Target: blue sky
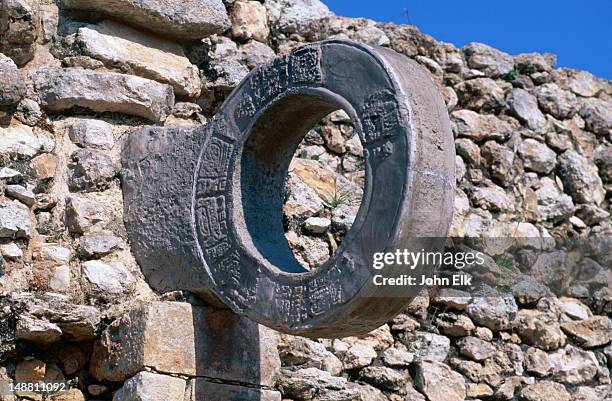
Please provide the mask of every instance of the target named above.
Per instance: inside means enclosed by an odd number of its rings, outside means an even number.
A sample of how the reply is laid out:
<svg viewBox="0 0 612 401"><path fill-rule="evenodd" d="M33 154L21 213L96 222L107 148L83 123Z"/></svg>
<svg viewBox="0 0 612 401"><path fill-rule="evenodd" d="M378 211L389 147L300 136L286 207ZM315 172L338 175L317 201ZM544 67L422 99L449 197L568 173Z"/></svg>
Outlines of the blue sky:
<svg viewBox="0 0 612 401"><path fill-rule="evenodd" d="M444 0L322 0L334 12L339 15L354 17L366 17L377 21L414 24L423 32L429 34L438 40L452 43L459 47L473 41L483 42L511 54L530 52L550 52L558 55L558 66L587 70L602 78L612 79L612 0L510 0L506 1L492 0L474 0L468 1Z"/></svg>

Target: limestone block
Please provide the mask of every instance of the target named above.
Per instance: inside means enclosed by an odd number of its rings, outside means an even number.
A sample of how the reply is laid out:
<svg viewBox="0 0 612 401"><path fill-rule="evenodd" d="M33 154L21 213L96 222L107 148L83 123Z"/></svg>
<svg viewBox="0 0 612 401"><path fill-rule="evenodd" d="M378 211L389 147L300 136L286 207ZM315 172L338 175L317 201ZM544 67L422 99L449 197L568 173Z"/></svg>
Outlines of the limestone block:
<svg viewBox="0 0 612 401"><path fill-rule="evenodd" d="M79 29L76 39L83 54L101 61L108 67L116 67L125 72L171 85L177 95L185 95L196 98L200 93L201 85L198 68L186 58L180 45L147 33L143 33L120 24L109 21L105 21L98 25L91 25Z"/></svg>
<svg viewBox="0 0 612 401"><path fill-rule="evenodd" d="M60 7L64 9L70 9L91 11L114 17L131 24L164 35L180 39L195 40L203 38L216 33L220 33L229 28L229 19L222 0L167 0L162 2L155 0L60 0Z"/></svg>
<svg viewBox="0 0 612 401"><path fill-rule="evenodd" d="M276 334L248 319L239 317L229 310L206 307L195 307L186 303L168 302L157 302L142 305L132 310L109 326L95 346L89 373L101 381L123 381L147 367L161 373L178 374L194 377L201 376L222 380L249 384L271 386L280 367L280 360L278 356Z"/></svg>
<svg viewBox="0 0 612 401"><path fill-rule="evenodd" d="M130 75L106 72L99 72L73 68L60 69L43 67L35 72L33 76L34 88L39 94L42 107L49 112L62 112L78 106L90 109L95 112L118 112L141 117L154 121L163 121L171 112L174 102L174 96L172 87L151 80Z"/></svg>

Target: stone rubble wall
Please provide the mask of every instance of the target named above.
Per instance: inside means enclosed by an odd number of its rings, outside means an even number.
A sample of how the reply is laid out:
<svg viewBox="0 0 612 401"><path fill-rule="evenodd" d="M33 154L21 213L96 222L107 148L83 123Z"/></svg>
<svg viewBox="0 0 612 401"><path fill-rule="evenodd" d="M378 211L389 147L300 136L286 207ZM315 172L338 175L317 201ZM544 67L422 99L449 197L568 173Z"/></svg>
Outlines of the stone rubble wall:
<svg viewBox="0 0 612 401"><path fill-rule="evenodd" d="M44 380L68 380L71 389L52 400L223 400L219 394L230 393L235 400L322 401L326 400L401 401L519 400L524 401L599 401L612 399L610 372L612 365L611 213L612 175L612 83L582 71L556 67L554 54L524 54L512 56L477 42L460 49L419 32L416 27L334 16L319 0L188 0L148 1L0 0L0 384ZM531 276L508 290L508 298L474 298L441 293L423 293L397 318L366 336L320 341L278 334L233 316L222 316L188 293L156 294L147 284L130 251L123 220L119 157L122 141L136 128L149 125L201 124L211 117L249 70L306 42L341 37L393 49L421 63L446 99L456 140L457 193L451 235L478 237L588 238L599 253L589 261L587 278L572 283L573 297L556 298ZM308 134L298 150L289 174L285 210L288 240L303 264L313 268L330 256L355 217L363 183L362 148L345 114L336 112ZM210 361L211 344L203 343L213 323L225 328L230 322L255 335L261 345L259 370L251 357L214 366L195 366L200 361ZM604 284L604 288L589 298L588 284ZM511 264L506 273L521 276L520 270ZM19 399L40 400L41 396L21 394ZM0 395L0 401L15 400L12 396Z"/></svg>

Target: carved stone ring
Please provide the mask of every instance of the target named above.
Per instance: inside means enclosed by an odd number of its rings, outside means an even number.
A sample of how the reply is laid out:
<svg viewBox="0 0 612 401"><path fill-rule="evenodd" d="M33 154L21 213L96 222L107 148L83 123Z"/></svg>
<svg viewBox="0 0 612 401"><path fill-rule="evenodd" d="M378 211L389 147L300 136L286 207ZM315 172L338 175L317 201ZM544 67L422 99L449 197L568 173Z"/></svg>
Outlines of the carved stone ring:
<svg viewBox="0 0 612 401"><path fill-rule="evenodd" d="M122 153L125 221L134 254L153 288L162 291L181 289L192 291L210 302L222 303L236 312L279 331L311 337L338 337L370 332L396 315L415 295L407 292L396 292L373 285L372 253L407 248L427 251L441 246L439 242L419 238L445 238L452 215L455 179L453 138L444 102L428 75L413 61L393 51L335 39L301 47L251 72L226 100L221 109L206 125L188 128L149 128L130 135ZM323 266L311 271L303 269L292 254L283 232L284 185L292 155L305 134L325 115L342 108L350 117L364 148L366 179L362 203L355 221L338 249Z"/></svg>

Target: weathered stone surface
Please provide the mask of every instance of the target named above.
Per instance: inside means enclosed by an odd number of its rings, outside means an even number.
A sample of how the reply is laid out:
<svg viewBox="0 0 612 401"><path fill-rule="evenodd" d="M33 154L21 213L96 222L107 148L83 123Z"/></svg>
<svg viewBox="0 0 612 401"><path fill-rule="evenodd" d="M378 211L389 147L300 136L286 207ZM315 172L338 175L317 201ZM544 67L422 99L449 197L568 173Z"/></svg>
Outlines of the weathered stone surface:
<svg viewBox="0 0 612 401"><path fill-rule="evenodd" d="M113 401L182 401L185 394L186 384L185 380L178 378L144 371L146 372L140 372L125 382L123 386L114 394Z"/></svg>
<svg viewBox="0 0 612 401"><path fill-rule="evenodd" d="M66 218L66 224L70 232L79 234L83 234L90 228L98 223L108 221L108 215L100 203L81 195L73 195L66 198L66 208L65 212Z"/></svg>
<svg viewBox="0 0 612 401"><path fill-rule="evenodd" d="M85 235L81 238L79 250L84 255L88 257L98 257L105 256L121 246L121 240L110 231L104 230L100 231L96 231Z"/></svg>
<svg viewBox="0 0 612 401"><path fill-rule="evenodd" d="M110 156L98 151L85 149L81 149L76 151L71 155L74 165L71 177L69 183L70 188L74 191L84 190L85 191L100 191L108 188L118 172L118 167Z"/></svg>
<svg viewBox="0 0 612 401"><path fill-rule="evenodd" d="M275 336L272 332L252 321L235 315L231 311L206 307L193 307L187 303L165 302L156 302L143 305L132 310L116 321L104 332L94 348L90 372L99 381L122 381L146 367L161 373L191 376L203 376L214 379L257 385L271 386L280 365ZM234 352L236 344L240 344L242 352Z"/></svg>
<svg viewBox="0 0 612 401"><path fill-rule="evenodd" d="M501 187L494 184L486 187L476 187L471 194L471 198L475 205L479 206L485 209L496 211L511 211L515 209L511 199Z"/></svg>
<svg viewBox="0 0 612 401"><path fill-rule="evenodd" d="M463 401L466 396L466 392L465 379L458 373L453 371L445 364L438 362L430 362L424 361L417 364L416 369L415 384L417 389L425 395L429 401Z"/></svg>
<svg viewBox="0 0 612 401"><path fill-rule="evenodd" d="M552 367L551 370L552 378L558 381L568 384L578 384L586 382L594 378L597 373L598 367L597 359L592 352L582 350L571 345L566 345L565 348L561 349L549 355L549 361Z"/></svg>
<svg viewBox="0 0 612 401"><path fill-rule="evenodd" d="M22 100L26 93L25 83L14 62L9 58L0 53L0 76L2 79L0 83L0 125L9 124L13 114L16 110L19 103Z"/></svg>
<svg viewBox="0 0 612 401"><path fill-rule="evenodd" d="M577 341L582 347L591 348L605 345L612 341L612 320L606 316L596 316L589 319L573 322L565 323L561 325L561 329Z"/></svg>
<svg viewBox="0 0 612 401"><path fill-rule="evenodd" d="M113 131L112 125L104 121L95 119L76 119L71 121L68 130L69 136L72 142L82 147L108 150L112 148L114 144Z"/></svg>
<svg viewBox="0 0 612 401"><path fill-rule="evenodd" d="M446 337L437 334L424 332L416 332L413 336L409 337L411 343L407 344L408 350L415 354L415 359L442 362L446 359L450 351L450 340Z"/></svg>
<svg viewBox="0 0 612 401"><path fill-rule="evenodd" d="M548 354L538 348L530 347L525 354L525 365L527 373L533 374L540 377L544 377L550 374L552 369L552 365L548 358Z"/></svg>
<svg viewBox="0 0 612 401"><path fill-rule="evenodd" d="M56 155L49 153L44 153L33 158L30 163L30 167L33 169L34 173L38 179L44 180L54 178L57 168L58 163L58 159Z"/></svg>
<svg viewBox="0 0 612 401"><path fill-rule="evenodd" d="M10 197L18 200L28 206L33 206L36 200L34 193L30 190L20 185L6 185L6 194Z"/></svg>
<svg viewBox="0 0 612 401"><path fill-rule="evenodd" d="M482 148L482 155L486 165L490 172L493 178L497 180L502 186L507 186L511 183L513 172L513 165L515 157L514 151L503 145L501 145L494 141L487 141Z"/></svg>
<svg viewBox="0 0 612 401"><path fill-rule="evenodd" d="M612 400L612 386L608 385L602 385L600 386L581 386L577 388L573 395L573 401L608 401Z"/></svg>
<svg viewBox="0 0 612 401"><path fill-rule="evenodd" d="M260 2L248 0L250 1L236 1L233 6L230 15L230 19L232 24L231 31L234 37L245 40L253 39L260 42L266 42L269 32L267 21L266 9Z"/></svg>
<svg viewBox="0 0 612 401"><path fill-rule="evenodd" d="M9 201L6 199L0 202L0 238L30 238L33 233L33 224L27 207L17 200Z"/></svg>
<svg viewBox="0 0 612 401"><path fill-rule="evenodd" d="M279 355L283 366L298 366L306 368L311 367L327 371L334 375L340 374L343 368L342 363L336 356L326 349L323 344L301 337L286 335L281 335L279 342Z"/></svg>
<svg viewBox="0 0 612 401"><path fill-rule="evenodd" d="M519 311L516 321L516 328L522 340L527 344L535 346L544 350L554 350L564 345L566 339L555 316L535 310L525 309Z"/></svg>
<svg viewBox="0 0 612 401"><path fill-rule="evenodd" d="M466 311L473 321L494 331L505 330L509 328L516 315L518 308L513 297L506 294L502 294L495 292L476 293L472 302L467 307Z"/></svg>
<svg viewBox="0 0 612 401"><path fill-rule="evenodd" d="M553 83L550 83L539 86L536 92L538 103L541 109L545 112L559 119L567 119L572 117L577 110L578 103L576 97L573 93L563 90Z"/></svg>
<svg viewBox="0 0 612 401"><path fill-rule="evenodd" d="M545 177L540 180L539 188L535 192L538 204L537 208L538 214L542 219L549 219L558 220L569 216L574 212L575 206L570 196L563 193L552 179L548 177Z"/></svg>
<svg viewBox="0 0 612 401"><path fill-rule="evenodd" d="M550 173L556 164L556 154L544 144L531 138L526 138L518 147L518 152L522 159L523 159L525 168L534 171L546 174Z"/></svg>
<svg viewBox="0 0 612 401"><path fill-rule="evenodd" d="M389 348L382 355L385 365L392 367L398 368L407 367L413 362L414 358L414 354L410 352L405 351L395 348Z"/></svg>
<svg viewBox="0 0 612 401"><path fill-rule="evenodd" d="M493 80L489 78L476 78L461 82L461 83L455 87L461 106L474 110L486 112L490 112L498 110L505 104L504 97L504 92L500 86ZM535 103L535 99L532 101Z"/></svg>
<svg viewBox="0 0 612 401"><path fill-rule="evenodd" d="M115 262L108 264L93 260L83 263L82 270L83 275L92 286L93 293L103 296L110 296L122 294L129 292L132 288L135 280L132 275L121 262Z"/></svg>
<svg viewBox="0 0 612 401"><path fill-rule="evenodd" d="M189 0L185 1L171 0L161 3L151 0L93 0L85 2L78 0L61 0L59 4L61 8L80 10L93 11L116 18L145 29L153 31L159 34L185 40L200 39L216 33L221 33L229 27L229 20L224 6L221 0Z"/></svg>
<svg viewBox="0 0 612 401"><path fill-rule="evenodd" d="M50 322L45 319L38 319L28 315L22 315L17 322L15 335L16 339L31 342L45 347L50 345L57 341L61 338L62 331L58 325Z"/></svg>
<svg viewBox="0 0 612 401"><path fill-rule="evenodd" d="M477 113L472 110L456 110L451 113L451 117L454 123L453 127L453 131L460 136L469 138L477 142L488 139L502 140L508 137L512 130L512 126L508 123L493 115L482 115Z"/></svg>
<svg viewBox="0 0 612 401"><path fill-rule="evenodd" d="M570 401L573 399L562 384L549 381L542 381L535 384L529 385L520 392L521 400L526 401Z"/></svg>
<svg viewBox="0 0 612 401"><path fill-rule="evenodd" d="M327 6L318 0L300 0L296 1L284 0L265 1L265 5L268 11L268 18L277 25L282 32L289 33L296 33L310 37L315 36L318 32L318 26L319 22L332 16Z"/></svg>
<svg viewBox="0 0 612 401"><path fill-rule="evenodd" d="M487 76L496 77L504 75L512 70L514 63L511 56L503 52L481 43L474 42L469 44L463 48L469 67L483 71Z"/></svg>
<svg viewBox="0 0 612 401"><path fill-rule="evenodd" d="M101 314L95 307L82 305L75 305L69 302L67 297L63 295L48 293L37 295L29 293L22 293L13 296L13 300L31 317L37 319L44 319L49 322L55 324L62 330L62 334L67 340L78 341L85 341L95 338L96 331L100 321Z"/></svg>
<svg viewBox="0 0 612 401"><path fill-rule="evenodd" d="M304 223L304 227L307 231L320 234L326 232L331 225L331 221L329 219L321 217L312 217L307 219Z"/></svg>
<svg viewBox="0 0 612 401"><path fill-rule="evenodd" d="M394 391L399 391L406 383L407 379L407 375L390 368L381 366L370 366L363 369L359 372L359 376L363 381L385 390Z"/></svg>
<svg viewBox="0 0 612 401"><path fill-rule="evenodd" d="M541 127L546 123L546 119L539 109L536 98L523 89L514 88L507 99L508 105L513 114L522 122L532 129L537 129Z"/></svg>
<svg viewBox="0 0 612 401"><path fill-rule="evenodd" d="M459 352L464 355L473 360L478 361L482 361L490 357L496 350L494 346L488 342L487 342L475 337L464 337L458 341Z"/></svg>
<svg viewBox="0 0 612 401"><path fill-rule="evenodd" d="M452 313L441 313L437 318L436 323L441 333L448 336L461 337L470 335L475 328L475 327L470 318L464 315L456 315Z"/></svg>
<svg viewBox="0 0 612 401"><path fill-rule="evenodd" d="M590 73L586 71L578 71L566 68L560 68L552 72L552 77L555 82L562 87L570 90L577 95L584 97L590 97L595 96L603 89L601 83Z"/></svg>
<svg viewBox="0 0 612 401"><path fill-rule="evenodd" d="M189 380L184 400L189 401L250 401L254 400L261 401L281 401L281 394L277 391L266 389L261 389L237 385L217 383L211 382L201 378L197 378Z"/></svg>
<svg viewBox="0 0 612 401"><path fill-rule="evenodd" d="M581 100L581 104L579 112L581 117L585 120L586 126L592 131L597 134L604 135L609 135L612 130L612 102L595 98L585 99Z"/></svg>
<svg viewBox="0 0 612 401"><path fill-rule="evenodd" d="M43 151L52 151L55 145L53 139L39 132L35 131L30 127L25 125L19 125L6 128L0 128L0 154L17 156L22 158L31 157Z"/></svg>
<svg viewBox="0 0 612 401"><path fill-rule="evenodd" d="M343 390L347 382L346 378L332 376L330 373L313 368L307 368L294 371L283 370L278 382L278 386L284 398L289 397L302 400L316 400L318 396L324 399L322 395L330 391L339 392L344 391L344 396L350 394L354 397L359 393L355 391ZM347 398L350 399L359 399L357 398Z"/></svg>
<svg viewBox="0 0 612 401"><path fill-rule="evenodd" d="M0 254L5 258L11 260L15 260L20 259L23 255L23 251L15 243L11 242L12 243L4 244L0 245Z"/></svg>
<svg viewBox="0 0 612 401"><path fill-rule="evenodd" d="M23 123L32 127L36 125L40 121L43 116L43 114L38 103L31 99L23 99L17 106L17 111L15 114L16 118Z"/></svg>
<svg viewBox="0 0 612 401"><path fill-rule="evenodd" d="M61 112L77 107L84 107L96 112L118 112L141 117L155 121L163 121L171 112L174 102L174 95L171 87L151 80L134 76L108 72L101 72L85 70L76 68L67 68L61 69L44 67L37 70L33 76L34 86L40 97L41 104L48 112Z"/></svg>
<svg viewBox="0 0 612 401"><path fill-rule="evenodd" d="M33 59L36 45L35 42L38 36L39 19L39 2L34 0L13 0L0 2L0 51L14 60L17 65L21 67Z"/></svg>
<svg viewBox="0 0 612 401"><path fill-rule="evenodd" d="M373 347L371 346L361 344L357 344L349 348L340 355L344 365L344 368L349 370L362 368L371 364L373 360L377 357L377 354Z"/></svg>
<svg viewBox="0 0 612 401"><path fill-rule="evenodd" d="M597 167L585 157L572 150L568 150L558 157L558 173L561 178L566 189L569 192L576 203L594 203L597 205L601 204L605 196L605 192L603 188L603 184L598 174Z"/></svg>
<svg viewBox="0 0 612 401"><path fill-rule="evenodd" d="M556 55L549 53L542 54L536 53L524 53L513 56L514 61L518 68L522 71L531 72L531 71L546 72L551 71L557 62L557 58Z"/></svg>
<svg viewBox="0 0 612 401"><path fill-rule="evenodd" d="M191 97L196 97L200 94L201 86L198 69L184 55L180 45L130 28L110 21L105 21L100 24L80 28L76 37L76 41L82 53L93 58L101 61L108 67L117 68L123 72L147 78L171 85L174 89L176 95L185 95Z"/></svg>

